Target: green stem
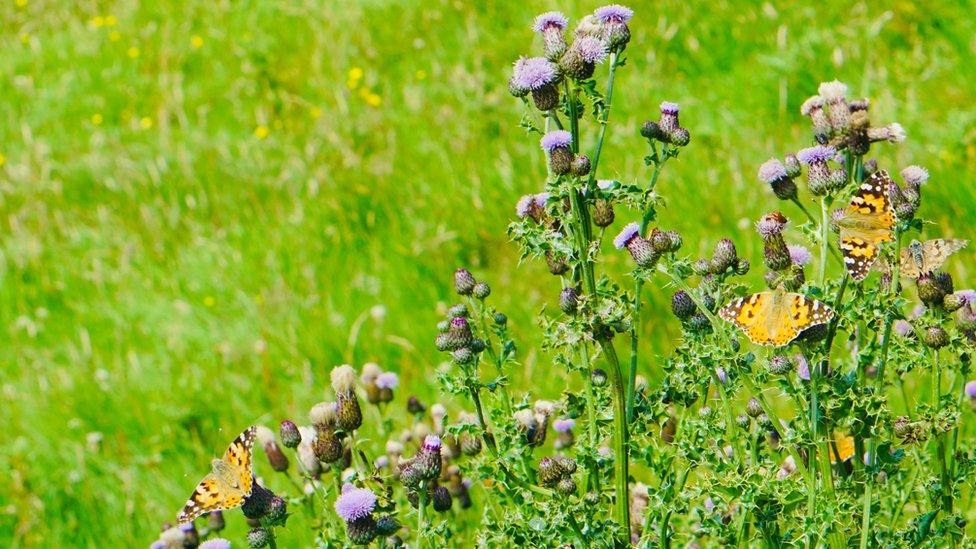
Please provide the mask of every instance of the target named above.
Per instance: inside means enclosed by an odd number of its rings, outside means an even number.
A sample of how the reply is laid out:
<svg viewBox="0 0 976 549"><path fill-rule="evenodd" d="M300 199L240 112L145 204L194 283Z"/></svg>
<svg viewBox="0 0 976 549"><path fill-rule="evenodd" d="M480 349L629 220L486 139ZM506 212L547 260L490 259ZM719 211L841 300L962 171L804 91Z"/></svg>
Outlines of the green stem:
<svg viewBox="0 0 976 549"><path fill-rule="evenodd" d="M608 359L611 381L613 386L615 411L613 421L614 425L613 434L614 444L615 486L616 495L614 503L615 514L619 529L617 536L619 543L626 543L630 536L628 476L629 452L627 442L626 393L618 357L610 340L600 340L601 348ZM589 257L589 248L592 241L592 229L581 191L577 190L571 194L571 206L576 224L574 232L577 240L577 251L580 264L580 274L587 294L597 296L593 262ZM577 107L576 89L566 81L565 86L569 108L573 152L579 151L579 129Z"/></svg>
<svg viewBox="0 0 976 549"><path fill-rule="evenodd" d="M875 391L880 392L884 391L885 370L890 346L893 325L895 318L895 312L889 303L882 334L881 354L875 377ZM867 549L870 539L872 507L871 503L874 475L869 474L865 480L867 486L865 490L862 506L862 528L860 542L860 549ZM900 262L895 260L888 294L890 298L898 294L900 286ZM868 440L867 449L867 460L866 469L869 470L874 466L876 458L875 454L877 445L876 440L873 436ZM894 244L895 250L900 250L900 230L896 227L894 231Z"/></svg>
<svg viewBox="0 0 976 549"><path fill-rule="evenodd" d="M609 55L609 74L604 106L598 121L600 125L597 142L594 148L591 159L591 167L588 186L592 188L592 183L595 179L603 145L603 143L612 102L615 74L617 66L618 54L614 52Z"/></svg>
<svg viewBox="0 0 976 549"><path fill-rule="evenodd" d="M418 517L416 537L416 549L422 549L423 545L423 536L425 524L425 510L427 502L427 481L422 481L418 488Z"/></svg>
<svg viewBox="0 0 976 549"><path fill-rule="evenodd" d="M599 428L597 421L596 401L592 379L592 371L590 365L588 352L585 343L580 343L580 348L581 362L588 378L583 380L586 387L586 400L588 425L587 426L588 440L590 448L596 448L598 440ZM599 492L600 481L600 477L596 467L596 463L591 460L587 467L588 475L588 488Z"/></svg>
<svg viewBox="0 0 976 549"><path fill-rule="evenodd" d="M832 200L829 194L821 198L820 242L819 269L819 286L822 290L825 284L827 265L827 258L829 247L829 242L828 238L829 232L829 207Z"/></svg>
<svg viewBox="0 0 976 549"><path fill-rule="evenodd" d="M627 387L627 415L628 423L633 421L634 415L635 391L635 384L637 372L639 335L638 330L640 326L640 317L642 305L642 291L644 280L639 278L635 283L635 288L633 309L630 333L631 347L630 366ZM657 182L660 172L663 167L664 161L655 161L655 166L647 189L653 189ZM653 209L648 209L643 214L640 225L640 234L645 235L653 213Z"/></svg>

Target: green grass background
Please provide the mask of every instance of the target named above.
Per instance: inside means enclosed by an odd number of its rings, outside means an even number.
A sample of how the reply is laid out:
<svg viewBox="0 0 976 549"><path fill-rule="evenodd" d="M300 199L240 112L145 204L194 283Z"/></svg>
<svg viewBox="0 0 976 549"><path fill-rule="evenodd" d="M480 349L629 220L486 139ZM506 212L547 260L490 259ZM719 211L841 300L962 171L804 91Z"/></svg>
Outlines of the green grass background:
<svg viewBox="0 0 976 549"><path fill-rule="evenodd" d="M176 512L214 455L247 424L296 417L326 396L329 367L372 360L401 374L406 393L436 399L431 372L442 358L431 348L438 311L451 302L450 275L461 264L493 284L492 303L510 313L525 365L515 383L563 378L539 351L532 316L556 298L557 286L539 262L520 266L505 231L518 195L540 190L545 172L537 142L518 127L522 105L505 88L511 61L540 47L528 26L537 12L559 8L576 19L601 4L595 2L329 1L212 0L185 2L3 0L0 6L0 407L0 538L16 546L145 546ZM976 156L976 86L970 73L976 30L969 2L830 2L634 2L633 40L619 83L599 177L631 181L647 178L638 126L666 99L679 102L693 142L666 171L659 190L669 199L661 224L682 231L688 253L704 253L719 236L732 235L747 258L760 259L749 221L780 205L754 175L763 159L808 145L809 131L797 108L822 80L839 78L873 99L872 120L902 122L911 140L897 147L878 147L882 168L923 163L934 175L925 193L924 213L953 225L929 232L974 238L972 164ZM646 315L646 357L665 352L678 329L665 313L669 291L651 290L653 313ZM953 263L962 287L976 251L970 247ZM606 268L621 273L628 258L608 251ZM242 540L244 522L233 513L228 536ZM295 547L305 525L298 521L282 542ZM654 377L653 360L646 358L640 371ZM618 227L630 216L618 211Z"/></svg>

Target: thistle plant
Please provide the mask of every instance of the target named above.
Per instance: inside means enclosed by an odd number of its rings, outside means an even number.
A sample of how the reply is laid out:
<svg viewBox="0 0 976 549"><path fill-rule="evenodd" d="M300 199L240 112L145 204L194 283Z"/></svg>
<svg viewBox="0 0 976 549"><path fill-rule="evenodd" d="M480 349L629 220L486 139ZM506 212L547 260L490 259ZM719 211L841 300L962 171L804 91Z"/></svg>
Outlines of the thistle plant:
<svg viewBox="0 0 976 549"><path fill-rule="evenodd" d="M948 546L965 545L973 485L973 443L960 435L961 417L976 408L976 380L967 380L976 333L976 291L961 289L944 269L967 243L921 218L922 193L930 177L922 166L889 166L885 149L906 139L900 124L873 125L869 100L852 98L841 81L825 82L798 110L812 122L808 141L756 164L758 183L769 188L769 202L756 207L754 231L719 236L690 250L662 214L665 167L692 144L693 115L663 97L657 114L631 132L646 150L644 174L634 180L605 179L604 138L611 120L616 72L625 69L633 11L611 4L575 22L557 11L539 15L532 26L543 46L515 61L508 89L525 107L521 123L548 175L531 194L516 199L509 234L525 260L519 268L551 273L550 303L538 317L546 360L571 376L567 386L540 385L521 391L510 383L521 358L506 315L493 305L490 283L462 266L452 276L458 302L445 310L432 345L446 360L435 376L448 401L429 403L397 393L399 377L374 363L335 366L330 375L333 399L312 406L305 426L282 420L278 433L259 426L255 436L269 472L240 502L254 527L247 540L251 548L274 544L274 528L285 526L286 508L307 515L318 543L424 547L449 545L614 547L623 546ZM191 546L222 531L225 515L216 509L200 531L192 523L163 531L161 546ZM647 355L639 343L650 329L669 321L682 333L666 355ZM673 317L645 319L648 291L668 297ZM627 274L606 268L605 253L626 257ZM746 238L761 244L761 258L741 257ZM280 478L284 499L262 487Z"/></svg>

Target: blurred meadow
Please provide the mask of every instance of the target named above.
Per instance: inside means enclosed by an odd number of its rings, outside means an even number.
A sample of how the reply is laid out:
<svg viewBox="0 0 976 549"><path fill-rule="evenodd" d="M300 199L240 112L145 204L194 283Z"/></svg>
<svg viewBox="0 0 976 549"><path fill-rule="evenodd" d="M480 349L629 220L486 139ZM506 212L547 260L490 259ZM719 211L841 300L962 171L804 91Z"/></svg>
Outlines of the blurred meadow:
<svg viewBox="0 0 976 549"><path fill-rule="evenodd" d="M516 387L563 376L539 350L533 316L556 300L557 286L540 261L521 264L505 233L519 195L540 190L546 173L537 139L518 128L523 105L506 92L511 62L539 45L529 25L538 12L558 8L576 19L600 2L324 1L101 1L1 0L0 22L0 417L6 430L0 449L0 544L7 546L146 546L174 516L215 455L246 425L297 418L326 395L329 367L375 361L401 375L398 406L412 393L429 403L440 396L432 374L441 358L432 346L438 313L452 302L452 269L465 265L493 287L492 302L510 315L524 365ZM665 99L679 102L693 141L665 170L659 189L669 200L660 222L683 233L687 254L704 253L721 234L733 237L743 256L758 262L760 249L749 224L776 207L799 220L795 206L779 203L754 174L762 160L808 145L809 129L798 108L822 80L842 79L856 96L871 96L873 120L901 122L910 140L881 150L880 165L892 171L917 162L933 172L922 210L927 217L950 222L947 235L975 239L976 84L970 69L976 54L976 22L972 2L830 2L634 2L633 36L619 82L599 178L646 179L639 126ZM670 289L648 291L653 312L645 315L648 351L663 354L680 331L667 312ZM950 264L961 285L973 284L974 246ZM282 547L299 546L300 519L282 533ZM234 512L225 537L242 540L245 522ZM622 273L630 257L610 252L605 261ZM654 362L645 360L640 372L654 379ZM617 227L630 220L618 212Z"/></svg>

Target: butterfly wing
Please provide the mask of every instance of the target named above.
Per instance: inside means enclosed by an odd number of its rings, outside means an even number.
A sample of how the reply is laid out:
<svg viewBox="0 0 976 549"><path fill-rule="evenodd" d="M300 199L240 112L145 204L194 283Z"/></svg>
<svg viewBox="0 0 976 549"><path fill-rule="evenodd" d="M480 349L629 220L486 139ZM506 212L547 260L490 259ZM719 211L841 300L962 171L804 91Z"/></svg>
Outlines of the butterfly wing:
<svg viewBox="0 0 976 549"><path fill-rule="evenodd" d="M826 305L817 300L811 299L802 294L796 293L785 293L779 313L780 320L776 323L778 328L773 335L773 345L782 346L788 344L806 329L830 322L834 316L834 311Z"/></svg>
<svg viewBox="0 0 976 549"><path fill-rule="evenodd" d="M181 524L189 522L201 515L215 510L233 508L240 504L242 500L240 494L234 493L213 473L206 476L197 486L176 519Z"/></svg>
<svg viewBox="0 0 976 549"><path fill-rule="evenodd" d="M771 345L773 340L769 328L769 321L774 292L766 291L733 300L724 306L718 313L721 318L733 324L743 331L753 343L761 345Z"/></svg>
<svg viewBox="0 0 976 549"><path fill-rule="evenodd" d="M839 223L841 229L840 246L846 267L852 279L859 281L865 278L879 255L879 243L894 240L891 231L895 220L887 194L887 189L891 179L887 171L881 170L873 174L861 184L845 211L844 216Z"/></svg>
<svg viewBox="0 0 976 549"><path fill-rule="evenodd" d="M851 458L855 452L855 442L852 436L845 434L837 434L829 447L829 453L831 458L831 462L835 464L844 462Z"/></svg>
<svg viewBox="0 0 976 549"><path fill-rule="evenodd" d="M253 484L252 451L256 433L256 427L252 426L243 432L229 445L222 458L224 462L230 465L238 485L244 497L250 496Z"/></svg>
<svg viewBox="0 0 976 549"><path fill-rule="evenodd" d="M934 239L923 242L922 250L924 265L924 270L921 274L929 273L938 269L943 265L949 256L962 249L968 244L968 240L958 239Z"/></svg>
<svg viewBox="0 0 976 549"><path fill-rule="evenodd" d="M903 276L915 279L919 278L922 273L921 267L915 259L910 249L908 248L903 248L900 252L899 262L900 274Z"/></svg>

